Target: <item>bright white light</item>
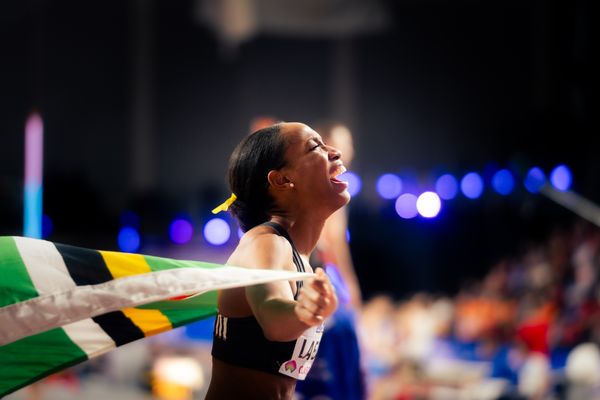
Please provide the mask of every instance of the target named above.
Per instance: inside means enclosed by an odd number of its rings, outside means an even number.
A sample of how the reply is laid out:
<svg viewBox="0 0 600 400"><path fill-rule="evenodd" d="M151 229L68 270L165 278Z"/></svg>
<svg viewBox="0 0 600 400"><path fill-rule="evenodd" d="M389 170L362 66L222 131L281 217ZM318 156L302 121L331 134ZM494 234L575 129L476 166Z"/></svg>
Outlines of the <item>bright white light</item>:
<svg viewBox="0 0 600 400"><path fill-rule="evenodd" d="M231 231L229 224L224 220L220 218L213 218L206 223L204 227L203 232L205 238L210 244L215 245L221 245L225 243L230 239Z"/></svg>
<svg viewBox="0 0 600 400"><path fill-rule="evenodd" d="M418 198L416 204L417 210L422 217L428 218L432 218L438 215L440 211L441 207L441 201L439 197L436 193L427 191L421 194Z"/></svg>
<svg viewBox="0 0 600 400"><path fill-rule="evenodd" d="M153 372L156 377L163 381L180 385L192 389L197 389L203 386L204 378L202 368L200 364L195 359L188 357L165 356L159 358L155 363L153 367Z"/></svg>

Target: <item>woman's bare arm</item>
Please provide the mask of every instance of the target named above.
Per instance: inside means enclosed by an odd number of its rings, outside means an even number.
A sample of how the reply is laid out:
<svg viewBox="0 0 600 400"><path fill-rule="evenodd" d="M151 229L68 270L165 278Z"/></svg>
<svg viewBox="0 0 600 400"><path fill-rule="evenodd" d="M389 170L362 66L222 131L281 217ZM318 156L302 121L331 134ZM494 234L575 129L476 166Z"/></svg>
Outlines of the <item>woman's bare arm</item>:
<svg viewBox="0 0 600 400"><path fill-rule="evenodd" d="M246 298L254 315L261 326L267 339L275 341L289 341L297 339L305 330L320 323L334 311L337 306L337 299L334 290L325 274L321 271L316 278L306 281L296 301L289 283L284 281L246 287ZM251 238L233 254L228 263L245 267L281 270L291 270L290 261L292 257L291 248L287 240L275 234L266 233L257 235Z"/></svg>

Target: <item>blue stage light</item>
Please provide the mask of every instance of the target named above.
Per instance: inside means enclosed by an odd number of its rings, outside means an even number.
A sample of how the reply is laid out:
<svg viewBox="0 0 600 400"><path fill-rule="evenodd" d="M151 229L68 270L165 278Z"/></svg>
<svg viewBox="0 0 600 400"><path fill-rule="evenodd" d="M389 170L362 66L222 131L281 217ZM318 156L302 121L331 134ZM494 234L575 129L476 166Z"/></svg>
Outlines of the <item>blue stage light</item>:
<svg viewBox="0 0 600 400"><path fill-rule="evenodd" d="M346 172L338 176L337 179L343 181L348 182L348 191L351 196L354 196L360 192L362 185L360 177L356 174L347 170Z"/></svg>
<svg viewBox="0 0 600 400"><path fill-rule="evenodd" d="M538 167L532 167L528 172L524 180L524 185L527 190L532 193L537 193L544 186L546 179L544 172Z"/></svg>
<svg viewBox="0 0 600 400"><path fill-rule="evenodd" d="M428 191L421 194L418 198L416 202L416 206L418 213L422 216L426 218L431 218L435 217L439 214L441 207L441 202L440 198L437 193Z"/></svg>
<svg viewBox="0 0 600 400"><path fill-rule="evenodd" d="M42 216L42 238L45 239L49 237L52 233L54 229L54 225L52 220L48 215L44 214Z"/></svg>
<svg viewBox="0 0 600 400"><path fill-rule="evenodd" d="M418 213L416 204L417 198L414 194L406 193L398 197L395 203L395 208L397 213L401 218L408 219L414 218Z"/></svg>
<svg viewBox="0 0 600 400"><path fill-rule="evenodd" d="M181 218L177 218L170 224L169 231L169 236L172 242L179 244L183 244L187 243L192 239L193 235L193 225L189 220Z"/></svg>
<svg viewBox="0 0 600 400"><path fill-rule="evenodd" d="M208 243L218 246L226 243L230 239L231 233L231 229L228 223L224 220L220 218L213 218L207 222L204 226L203 231L204 237Z"/></svg>
<svg viewBox="0 0 600 400"><path fill-rule="evenodd" d="M570 169L566 165L562 164L553 169L550 175L550 181L554 188L560 191L565 191L569 189L571 185L572 181L572 175Z"/></svg>
<svg viewBox="0 0 600 400"><path fill-rule="evenodd" d="M493 175L492 180L492 186L496 192L502 195L508 195L513 191L515 183L512 173L507 169L503 169L498 171Z"/></svg>
<svg viewBox="0 0 600 400"><path fill-rule="evenodd" d="M376 186L377 191L382 198L387 199L393 199L398 197L402 191L403 184L401 179L397 175L388 173L379 177L377 181Z"/></svg>
<svg viewBox="0 0 600 400"><path fill-rule="evenodd" d="M435 185L435 190L438 194L440 198L445 200L449 200L453 199L456 195L458 190L458 183L456 179L453 175L449 174L444 174L437 179Z"/></svg>
<svg viewBox="0 0 600 400"><path fill-rule="evenodd" d="M483 191L483 181L480 175L475 172L470 172L463 177L460 183L461 190L464 195L468 198L472 199L476 199L480 197Z"/></svg>
<svg viewBox="0 0 600 400"><path fill-rule="evenodd" d="M119 230L118 236L118 245L119 249L123 252L135 252L139 250L140 244L140 236L138 232L135 228L131 227L124 227Z"/></svg>

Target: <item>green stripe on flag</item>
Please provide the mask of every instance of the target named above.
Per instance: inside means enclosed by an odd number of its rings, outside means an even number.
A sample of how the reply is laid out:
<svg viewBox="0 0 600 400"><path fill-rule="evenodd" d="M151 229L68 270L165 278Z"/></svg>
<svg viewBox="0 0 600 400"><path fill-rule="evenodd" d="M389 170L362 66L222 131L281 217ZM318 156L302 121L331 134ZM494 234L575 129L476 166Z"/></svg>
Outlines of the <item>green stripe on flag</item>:
<svg viewBox="0 0 600 400"><path fill-rule="evenodd" d="M217 311L217 291L212 291L198 296L193 297L183 300L174 300L157 302L136 307L142 309L156 309L162 312L170 321L174 328L202 319L215 315Z"/></svg>
<svg viewBox="0 0 600 400"><path fill-rule="evenodd" d="M13 237L0 237L0 276L3 276L0 280L0 307L2 307L22 301L37 297L38 293L34 286L21 257Z"/></svg>
<svg viewBox="0 0 600 400"><path fill-rule="evenodd" d="M176 300L157 302L142 306L136 307L142 309L156 309L162 312L170 321L174 328L202 319L215 315L217 312L217 292L213 291L184 300ZM222 265L198 261L177 260L145 255L146 261L153 272L170 269L188 267L209 269L222 267Z"/></svg>
<svg viewBox="0 0 600 400"><path fill-rule="evenodd" d="M224 266L222 265L198 261L180 260L171 259L159 257L144 255L144 257L152 272L177 268L192 267L209 269L216 268Z"/></svg>
<svg viewBox="0 0 600 400"><path fill-rule="evenodd" d="M62 328L58 328L28 337L0 347L0 397L1 397L46 376L86 360L87 356L67 335Z"/></svg>

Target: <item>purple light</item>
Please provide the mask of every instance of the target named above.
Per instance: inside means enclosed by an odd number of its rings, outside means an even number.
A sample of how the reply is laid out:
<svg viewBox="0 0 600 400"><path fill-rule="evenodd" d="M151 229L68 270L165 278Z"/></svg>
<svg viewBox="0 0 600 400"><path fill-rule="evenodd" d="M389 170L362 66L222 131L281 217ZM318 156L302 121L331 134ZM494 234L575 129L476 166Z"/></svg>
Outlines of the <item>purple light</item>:
<svg viewBox="0 0 600 400"><path fill-rule="evenodd" d="M230 239L231 234L231 230L229 224L224 220L220 218L213 218L207 222L204 226L203 231L204 236L207 242L211 244L216 246L224 244Z"/></svg>
<svg viewBox="0 0 600 400"><path fill-rule="evenodd" d="M349 243L351 239L351 235L349 229L346 229L345 233L346 239L347 242Z"/></svg>
<svg viewBox="0 0 600 400"><path fill-rule="evenodd" d="M124 252L135 252L139 249L140 243L140 237L138 232L135 228L129 227L124 227L119 230L118 236L118 245L120 250Z"/></svg>
<svg viewBox="0 0 600 400"><path fill-rule="evenodd" d="M37 112L31 114L26 121L25 134L25 180L26 184L31 184L42 185L43 154L43 122L41 117Z"/></svg>
<svg viewBox="0 0 600 400"><path fill-rule="evenodd" d="M170 224L169 231L169 236L172 242L178 244L183 244L188 243L192 239L193 235L193 228L192 224L189 220L183 219L176 219Z"/></svg>
<svg viewBox="0 0 600 400"><path fill-rule="evenodd" d="M503 169L498 171L493 175L492 180L492 186L496 192L502 195L507 195L511 193L514 188L514 180L513 176L510 171L506 169Z"/></svg>
<svg viewBox="0 0 600 400"><path fill-rule="evenodd" d="M238 238L241 240L244 235L244 233L241 228L238 227L237 232Z"/></svg>
<svg viewBox="0 0 600 400"><path fill-rule="evenodd" d="M395 208L397 213L401 218L408 219L414 218L418 213L416 203L418 198L414 194L406 193L398 197L395 204Z"/></svg>
<svg viewBox="0 0 600 400"><path fill-rule="evenodd" d="M348 183L348 191L351 196L354 196L360 192L362 184L360 177L356 174L347 170L346 172L338 176L337 179L344 181Z"/></svg>
<svg viewBox="0 0 600 400"><path fill-rule="evenodd" d="M476 199L482 195L483 189L483 181L480 175L474 172L470 172L463 177L460 183L461 190L466 197L472 199Z"/></svg>
<svg viewBox="0 0 600 400"><path fill-rule="evenodd" d="M550 180L552 184L557 190L561 191L565 191L569 189L571 185L572 181L572 175L570 169L565 165L561 164L553 169L550 175Z"/></svg>
<svg viewBox="0 0 600 400"><path fill-rule="evenodd" d="M376 185L377 191L382 198L387 199L392 199L398 197L402 191L403 184L401 179L396 174L385 174L378 178Z"/></svg>
<svg viewBox="0 0 600 400"><path fill-rule="evenodd" d="M418 213L422 216L426 218L431 218L435 217L439 214L441 207L441 202L439 197L436 193L428 191L421 194L418 198L416 202L416 206Z"/></svg>
<svg viewBox="0 0 600 400"><path fill-rule="evenodd" d="M524 183L525 188L531 193L537 193L544 186L546 178L544 172L538 167L532 167L528 172L525 178Z"/></svg>
<svg viewBox="0 0 600 400"><path fill-rule="evenodd" d="M435 185L435 190L438 194L440 198L445 200L449 200L453 199L456 195L458 190L458 183L456 179L453 175L448 174L444 174L437 179Z"/></svg>

